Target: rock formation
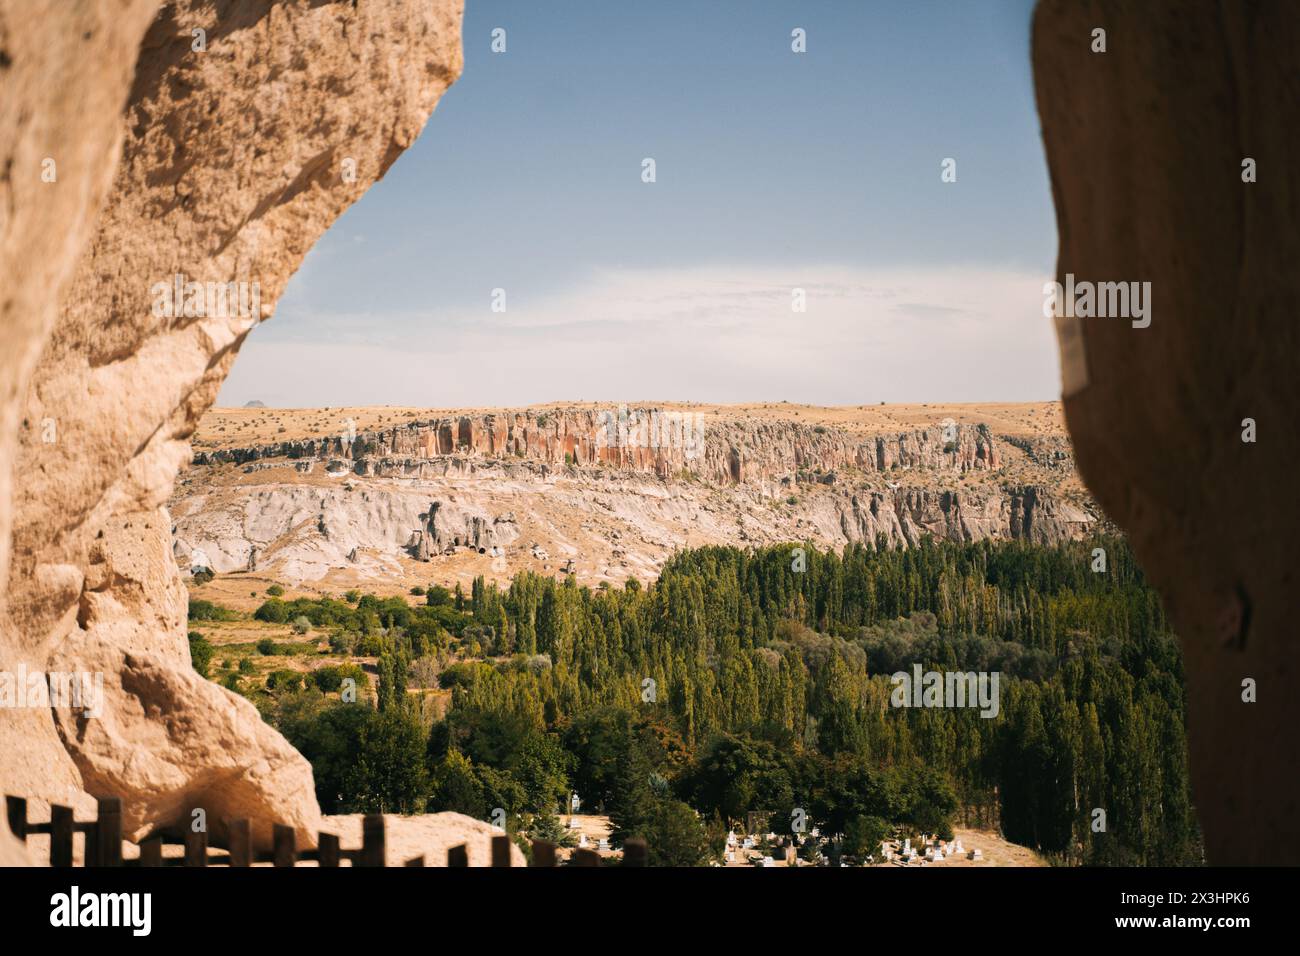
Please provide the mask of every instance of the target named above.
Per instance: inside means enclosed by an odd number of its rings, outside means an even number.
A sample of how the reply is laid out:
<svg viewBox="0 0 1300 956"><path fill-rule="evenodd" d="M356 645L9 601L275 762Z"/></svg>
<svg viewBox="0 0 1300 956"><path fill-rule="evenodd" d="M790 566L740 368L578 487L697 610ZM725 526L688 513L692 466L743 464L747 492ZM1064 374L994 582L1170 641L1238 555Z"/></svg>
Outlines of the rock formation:
<svg viewBox="0 0 1300 956"><path fill-rule="evenodd" d="M897 469L927 469L959 472L996 470L1001 465L997 443L987 427L938 423L932 428L885 436L855 436L842 429L804 426L791 421L716 421L686 413L646 407L620 411L524 410L414 422L395 428L357 434L352 440L337 435L196 453L193 464L200 466L228 462L243 464L266 458L353 459L357 474L372 474L407 462L517 458L563 466L596 466L668 477L687 472L709 481L734 484L777 477L815 468L825 471L847 468L881 473Z"/></svg>
<svg viewBox="0 0 1300 956"><path fill-rule="evenodd" d="M121 795L129 837L185 822L191 809L203 807L215 842L228 816L252 817L262 844L274 820L295 824L309 841L319 821L309 765L241 699L192 672L185 637L185 591L171 553L171 523L163 506L189 453L188 439L251 328L267 316L311 244L410 145L460 68L460 0L392 0L382 5L255 0L219 5L204 1L73 3L0 3L0 151L0 255L4 377L0 539L13 545L0 628L0 670L101 672L105 699L100 719L51 708L0 709L0 781L11 790L88 809L91 795ZM57 161L57 183L41 182L43 156ZM9 461L25 481L7 486Z"/></svg>
<svg viewBox="0 0 1300 956"><path fill-rule="evenodd" d="M58 301L72 276L112 181L124 133L123 112L133 80L137 49L158 4L152 0L134 0L94 5L35 0L26 4L0 3L0 279L0 543L0 671L14 672L20 662L39 658L41 653L5 622L9 600L2 583L9 578L14 511L12 506L14 465L20 438L28 442L57 436L57 421L24 419L25 399L40 352L58 316ZM22 793L45 794L68 805L93 806L81 787L78 772L54 734L47 711L7 707L0 716L0 786ZM20 859L23 851L0 825L6 862Z"/></svg>
<svg viewBox="0 0 1300 956"><path fill-rule="evenodd" d="M518 570L550 571L539 552L577 558L583 583L653 577L672 550L685 544L774 543L798 540L838 549L849 543L885 541L892 546L911 546L928 536L968 542L998 537L1051 544L1083 537L1097 526L1068 459L1068 443L1060 433L1010 443L984 426L944 426L879 436L841 427L726 412L710 415L697 456L687 457L678 443L656 449L658 460L584 453L602 440L598 415L555 410L495 412L426 421L360 434L350 443L328 436L254 445L216 447L198 456L170 502L176 559L182 568L193 566L195 550L219 573L242 571L255 554L260 572L290 583L317 582L347 562L359 578L410 577L422 584L427 572L402 566L402 556L428 561L461 551L506 558L490 568L505 579ZM517 422L498 436L480 422ZM456 574L472 565L457 561L442 564L441 572ZM540 549L532 552L517 542L524 532ZM728 457L742 448L745 457L733 470Z"/></svg>
<svg viewBox="0 0 1300 956"><path fill-rule="evenodd" d="M1294 60L1300 45L1300 18L1290 0L1247 3L1042 0L1033 21L1033 66L1059 230L1058 279L1151 282L1150 327L1137 329L1124 320L1081 319L1061 325L1066 415L1082 477L1109 515L1128 532L1143 567L1161 592L1183 646L1187 685L1190 768L1209 861L1218 864L1299 862L1300 700L1291 683L1300 670L1300 643L1295 638L1295 579L1300 560L1300 511L1293 502L1296 468L1294 425L1300 418L1300 330L1294 312L1300 293L1300 198L1295 175L1300 123ZM1092 30L1106 29L1107 52L1092 53ZM1245 680L1257 683L1257 703L1243 702ZM1258 441L1243 441L1247 418L1256 422Z"/></svg>
<svg viewBox="0 0 1300 956"><path fill-rule="evenodd" d="M513 541L519 535L512 517L500 516L490 519L486 514L468 512L458 508L444 508L442 502L432 501L427 512L420 515L423 525L416 531L410 544L416 558L428 562L434 555L452 553L457 547L465 547L482 554Z"/></svg>

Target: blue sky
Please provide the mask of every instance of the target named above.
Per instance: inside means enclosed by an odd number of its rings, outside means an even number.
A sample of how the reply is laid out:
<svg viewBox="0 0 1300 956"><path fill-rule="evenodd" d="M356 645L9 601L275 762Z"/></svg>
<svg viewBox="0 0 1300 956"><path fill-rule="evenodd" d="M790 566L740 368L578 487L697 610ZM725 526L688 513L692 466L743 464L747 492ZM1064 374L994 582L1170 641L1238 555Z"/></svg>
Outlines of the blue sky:
<svg viewBox="0 0 1300 956"><path fill-rule="evenodd" d="M468 0L464 25L465 69L414 146L315 246L269 320L251 334L220 396L220 404L488 406L563 400L801 401L824 404L1050 399L1060 392L1051 322L1042 317L1042 284L1051 274L1057 240L1032 88L1028 31L1032 0L873 2L559 0L551 3ZM807 53L791 52L791 29L807 31ZM941 183L940 163L957 159L957 182ZM492 29L506 29L506 53L490 51ZM791 312L794 287L807 290L807 312ZM491 311L492 289L506 290L506 312ZM656 183L640 179L645 157L656 160Z"/></svg>

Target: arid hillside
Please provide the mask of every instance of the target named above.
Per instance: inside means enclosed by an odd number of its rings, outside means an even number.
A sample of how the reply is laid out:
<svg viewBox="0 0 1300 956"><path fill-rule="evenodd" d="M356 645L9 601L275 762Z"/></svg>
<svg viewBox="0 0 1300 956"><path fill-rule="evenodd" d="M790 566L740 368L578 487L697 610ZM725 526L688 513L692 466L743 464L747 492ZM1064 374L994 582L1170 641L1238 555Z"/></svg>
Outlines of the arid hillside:
<svg viewBox="0 0 1300 956"><path fill-rule="evenodd" d="M883 537L893 545L912 546L928 535L961 540L1014 537L1046 544L1082 536L1101 518L1079 483L1057 403L816 407L777 402L745 405L566 403L515 409L326 408L322 409L214 408L194 436L195 459L169 504L179 565L271 579L324 591L357 584L398 589L431 581L468 581L478 574L504 581L520 570L575 574L584 583L652 578L673 550L703 545L810 541L830 548Z"/></svg>

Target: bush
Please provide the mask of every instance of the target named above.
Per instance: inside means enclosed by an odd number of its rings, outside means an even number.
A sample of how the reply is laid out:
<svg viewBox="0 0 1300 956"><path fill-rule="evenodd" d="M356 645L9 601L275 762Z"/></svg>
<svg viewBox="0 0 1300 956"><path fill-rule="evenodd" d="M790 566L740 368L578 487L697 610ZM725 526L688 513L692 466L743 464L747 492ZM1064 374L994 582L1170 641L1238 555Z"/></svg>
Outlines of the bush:
<svg viewBox="0 0 1300 956"><path fill-rule="evenodd" d="M326 693L339 691L345 679L350 678L356 682L357 686L362 686L366 680L364 672L360 667L350 664L344 665L327 665L312 672L310 679L321 691Z"/></svg>
<svg viewBox="0 0 1300 956"><path fill-rule="evenodd" d="M295 671L287 669L278 669L268 674L265 685L268 690L278 691L287 690L298 690L302 685L302 675Z"/></svg>
<svg viewBox="0 0 1300 956"><path fill-rule="evenodd" d="M288 610L285 602L273 596L256 609L253 616L257 620L277 624L284 624L288 619Z"/></svg>
<svg viewBox="0 0 1300 956"><path fill-rule="evenodd" d="M193 621L228 621L237 620L239 615L236 611L222 607L210 601L190 598L189 603L188 618Z"/></svg>
<svg viewBox="0 0 1300 956"><path fill-rule="evenodd" d="M298 616L292 623L292 629L295 634L300 635L306 635L310 630L312 625L310 620L304 616Z"/></svg>
<svg viewBox="0 0 1300 956"><path fill-rule="evenodd" d="M355 589L345 592L344 597L345 601L350 604L355 604L359 602L361 598L361 592Z"/></svg>
<svg viewBox="0 0 1300 956"><path fill-rule="evenodd" d="M710 843L706 830L696 811L684 802L670 799L660 799L652 802L645 820L639 829L647 844L649 866L689 867L706 865L716 854Z"/></svg>
<svg viewBox="0 0 1300 956"><path fill-rule="evenodd" d="M882 817L865 815L855 817L849 821L845 829L842 847L844 852L861 860L870 855L879 855L881 851L881 843L890 836L892 828Z"/></svg>
<svg viewBox="0 0 1300 956"><path fill-rule="evenodd" d="M213 580L215 575L210 569L201 568L193 572L192 579L197 586L202 586Z"/></svg>
<svg viewBox="0 0 1300 956"><path fill-rule="evenodd" d="M417 585L410 588L409 593L414 596L425 596L425 589L422 587Z"/></svg>
<svg viewBox="0 0 1300 956"><path fill-rule="evenodd" d="M279 597L284 594L284 590L279 584L273 584L266 589L267 594L273 597Z"/></svg>
<svg viewBox="0 0 1300 956"><path fill-rule="evenodd" d="M191 631L188 635L192 663L196 672L205 677L209 676L209 665L214 652L213 645L207 641L201 633L196 631Z"/></svg>
<svg viewBox="0 0 1300 956"><path fill-rule="evenodd" d="M270 638L263 638L258 641L256 645L258 653L267 656L274 655L276 650L274 641Z"/></svg>
<svg viewBox="0 0 1300 956"><path fill-rule="evenodd" d="M385 649L385 642L384 638L377 634L368 634L359 640L356 646L354 653L358 656L371 656L376 657L381 655Z"/></svg>
<svg viewBox="0 0 1300 956"><path fill-rule="evenodd" d="M356 632L348 631L337 631L330 635L329 642L331 652L344 655L352 655L359 641L359 636Z"/></svg>
<svg viewBox="0 0 1300 956"><path fill-rule="evenodd" d="M240 660L238 667L239 674L251 674L255 670L251 658L245 657Z"/></svg>

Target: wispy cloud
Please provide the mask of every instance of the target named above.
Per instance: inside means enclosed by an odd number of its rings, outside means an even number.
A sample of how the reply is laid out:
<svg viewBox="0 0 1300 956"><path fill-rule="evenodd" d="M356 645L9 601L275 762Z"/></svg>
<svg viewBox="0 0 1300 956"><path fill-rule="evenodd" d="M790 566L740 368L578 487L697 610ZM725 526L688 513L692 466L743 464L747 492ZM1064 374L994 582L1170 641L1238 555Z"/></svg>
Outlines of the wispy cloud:
<svg viewBox="0 0 1300 956"><path fill-rule="evenodd" d="M831 404L907 401L1035 400L1056 397L1060 382L1050 321L1042 319L1043 276L1021 272L949 267L868 270L834 266L773 269L715 266L685 269L603 271L558 293L537 297L506 287L506 312L492 312L487 288L481 308L392 313L319 313L292 323L294 335L275 334L275 322L251 335L220 397L225 405L257 398L271 404L515 405L557 399L620 399L634 397L708 401L787 400ZM793 289L806 291L807 312L793 312Z"/></svg>

